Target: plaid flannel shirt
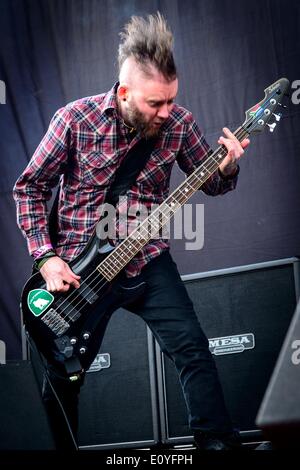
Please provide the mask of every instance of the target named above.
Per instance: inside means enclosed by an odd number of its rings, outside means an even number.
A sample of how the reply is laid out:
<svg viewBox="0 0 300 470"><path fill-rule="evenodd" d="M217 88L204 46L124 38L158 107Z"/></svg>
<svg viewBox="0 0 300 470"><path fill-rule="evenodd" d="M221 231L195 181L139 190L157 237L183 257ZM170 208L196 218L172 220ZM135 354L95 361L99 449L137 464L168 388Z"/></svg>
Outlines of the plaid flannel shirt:
<svg viewBox="0 0 300 470"><path fill-rule="evenodd" d="M58 110L50 122L49 128L24 171L15 184L13 193L17 207L17 223L27 240L28 248L31 255L42 246L50 243L48 220L47 201L51 198L52 190L60 181L60 196L58 210L58 232L56 253L68 262L81 253L96 227L107 192L114 178L115 173L129 150L139 139L138 135L131 139L129 131L119 116L116 97L117 84L107 93L79 99ZM189 175L203 160L210 148L189 111L175 104L169 117L162 126L155 146L144 168L139 174L134 184L127 192L127 206L133 206L141 203L149 208L154 204L161 204L168 195L171 170L175 161L183 172ZM169 248L169 240L158 238L149 241L145 247L127 264L126 271L128 276L136 276L145 264L165 250ZM235 188L237 177L223 179L217 170L201 188L207 194L212 195L223 194Z"/></svg>

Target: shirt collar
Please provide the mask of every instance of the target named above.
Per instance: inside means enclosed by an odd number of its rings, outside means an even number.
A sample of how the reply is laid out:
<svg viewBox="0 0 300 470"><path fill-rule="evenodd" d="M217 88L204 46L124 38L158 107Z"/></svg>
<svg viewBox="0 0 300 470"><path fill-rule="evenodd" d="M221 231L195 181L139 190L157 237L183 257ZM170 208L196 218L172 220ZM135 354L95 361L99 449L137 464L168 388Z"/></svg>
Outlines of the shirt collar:
<svg viewBox="0 0 300 470"><path fill-rule="evenodd" d="M102 111L110 115L112 111L118 112L117 97L117 89L119 85L119 82L116 82L113 86L110 91L108 91L102 103Z"/></svg>

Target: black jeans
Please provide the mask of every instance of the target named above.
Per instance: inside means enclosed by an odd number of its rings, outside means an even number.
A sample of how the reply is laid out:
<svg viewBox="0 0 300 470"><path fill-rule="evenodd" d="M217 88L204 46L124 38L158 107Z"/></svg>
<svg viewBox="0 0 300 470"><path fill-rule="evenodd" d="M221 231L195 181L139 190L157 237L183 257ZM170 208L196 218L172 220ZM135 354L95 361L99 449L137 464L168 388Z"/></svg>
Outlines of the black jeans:
<svg viewBox="0 0 300 470"><path fill-rule="evenodd" d="M142 271L141 278L147 285L146 290L142 297L134 303L126 306L127 309L143 318L157 340L162 350L174 363L178 373L186 402L190 427L192 432L198 431L218 433L231 433L233 428L231 421L225 406L223 395L214 360L208 348L208 341L197 319L193 306L178 272L176 265L167 251L149 263ZM66 408L75 432L77 424L77 399L80 387L71 383L65 386L60 383L59 388L63 403L69 403ZM98 327L98 336L93 345L93 351L91 359L98 353L107 324L111 315L109 313Z"/></svg>

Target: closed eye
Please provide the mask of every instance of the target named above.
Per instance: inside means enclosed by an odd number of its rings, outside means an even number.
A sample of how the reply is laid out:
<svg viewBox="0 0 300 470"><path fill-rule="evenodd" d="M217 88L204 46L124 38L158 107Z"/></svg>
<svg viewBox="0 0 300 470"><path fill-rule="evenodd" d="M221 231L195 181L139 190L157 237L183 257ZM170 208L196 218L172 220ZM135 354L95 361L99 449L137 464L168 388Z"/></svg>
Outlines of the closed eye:
<svg viewBox="0 0 300 470"><path fill-rule="evenodd" d="M150 101L148 104L152 107L160 107L164 105L165 101ZM174 100L175 99L171 99L167 101L167 105L169 105L173 104Z"/></svg>

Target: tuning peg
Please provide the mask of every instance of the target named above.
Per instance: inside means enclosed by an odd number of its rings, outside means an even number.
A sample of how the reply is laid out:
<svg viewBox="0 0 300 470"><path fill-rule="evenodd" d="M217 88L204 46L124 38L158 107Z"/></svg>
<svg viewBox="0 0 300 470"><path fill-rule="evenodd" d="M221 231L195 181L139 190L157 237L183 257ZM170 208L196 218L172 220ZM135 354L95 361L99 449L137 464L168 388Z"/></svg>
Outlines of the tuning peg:
<svg viewBox="0 0 300 470"><path fill-rule="evenodd" d="M277 122L279 122L282 116L281 112L280 114L279 112L278 114L272 113L274 116Z"/></svg>
<svg viewBox="0 0 300 470"><path fill-rule="evenodd" d="M275 122L271 124L267 124L269 127L270 132L273 132L277 124Z"/></svg>

